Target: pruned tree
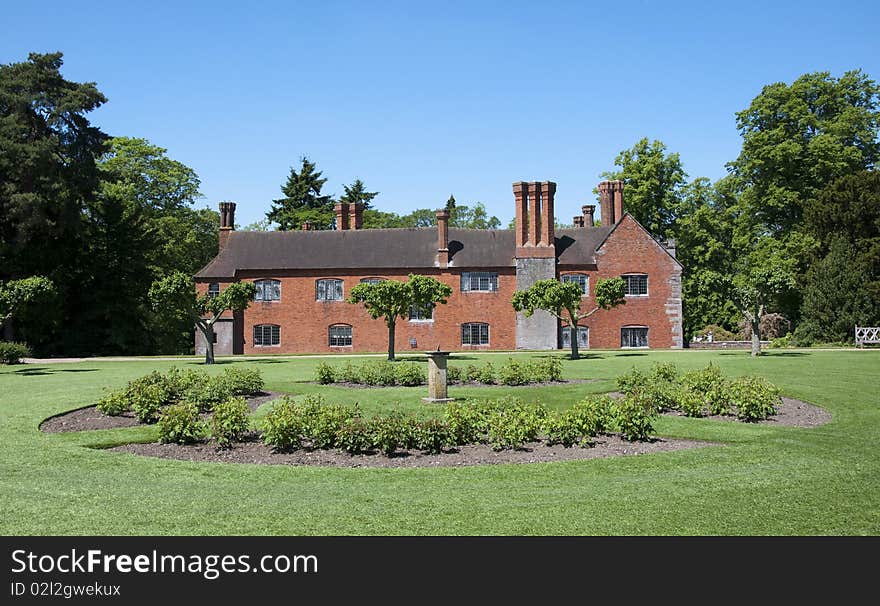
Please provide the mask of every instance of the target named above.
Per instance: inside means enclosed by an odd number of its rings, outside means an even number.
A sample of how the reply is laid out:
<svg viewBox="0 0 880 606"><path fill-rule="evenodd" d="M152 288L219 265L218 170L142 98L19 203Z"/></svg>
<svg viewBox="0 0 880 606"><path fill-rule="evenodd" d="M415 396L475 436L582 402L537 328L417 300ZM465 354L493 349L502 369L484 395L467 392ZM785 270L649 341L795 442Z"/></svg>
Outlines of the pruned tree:
<svg viewBox="0 0 880 606"><path fill-rule="evenodd" d="M431 277L410 274L407 281L385 280L375 283L363 283L355 286L346 301L353 304L363 303L367 311L373 319L384 318L388 331L388 360L395 360L395 332L397 319L408 313L411 307L423 310L433 310L437 304L445 304L447 299L452 293L451 287Z"/></svg>
<svg viewBox="0 0 880 606"><path fill-rule="evenodd" d="M578 284L551 279L537 281L530 288L514 293L511 302L515 310L523 312L526 317L530 317L537 310L545 310L569 325L571 332L571 359L579 359L577 339L577 328L580 321L591 316L601 309L610 309L626 303L625 297L626 285L621 277L597 280L595 291L596 307L586 312L581 311L583 292Z"/></svg>
<svg viewBox="0 0 880 606"><path fill-rule="evenodd" d="M229 285L216 296L198 295L193 280L185 273L177 272L153 283L149 291L149 298L155 310L175 311L189 316L203 336L206 344L206 364L214 364L213 327L217 320L227 311L239 312L246 310L256 293L256 286L250 282L237 282Z"/></svg>
<svg viewBox="0 0 880 606"><path fill-rule="evenodd" d="M33 276L27 278L5 282L0 281L0 332L8 321L28 307L48 303L56 294L55 284L49 279L42 276Z"/></svg>

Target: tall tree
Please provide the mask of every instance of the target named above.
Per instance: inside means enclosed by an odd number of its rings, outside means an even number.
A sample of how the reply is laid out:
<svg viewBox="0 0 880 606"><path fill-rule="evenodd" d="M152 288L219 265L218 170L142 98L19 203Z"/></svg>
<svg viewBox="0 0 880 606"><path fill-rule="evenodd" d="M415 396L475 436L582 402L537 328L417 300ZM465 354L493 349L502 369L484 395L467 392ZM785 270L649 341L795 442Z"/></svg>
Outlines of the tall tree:
<svg viewBox="0 0 880 606"><path fill-rule="evenodd" d="M44 276L33 276L27 278L5 282L0 281L0 336L2 336L2 329L17 315L22 313L29 308L44 306L55 300L57 294L54 283Z"/></svg>
<svg viewBox="0 0 880 606"><path fill-rule="evenodd" d="M569 325L571 332L571 360L579 359L577 329L580 321L593 315L601 309L609 309L626 304L625 294L627 286L621 277L607 279L598 279L595 289L596 306L588 311L582 311L583 293L579 285L572 282L563 282L554 279L540 280L536 282L528 289L515 292L511 301L513 309L529 317L537 310L545 310Z"/></svg>
<svg viewBox="0 0 880 606"><path fill-rule="evenodd" d="M256 286L251 282L236 282L226 287L216 296L198 295L191 277L181 272L177 272L151 284L149 292L150 300L155 310L165 313L180 313L189 317L203 335L206 345L206 364L214 364L213 335L213 325L227 311L239 312L246 310L256 293Z"/></svg>
<svg viewBox="0 0 880 606"><path fill-rule="evenodd" d="M339 202L350 204L362 203L365 210L370 209L372 200L377 196L379 192L372 192L366 191L365 185L360 179L356 179L351 185L344 185L344 194L339 198Z"/></svg>
<svg viewBox="0 0 880 606"><path fill-rule="evenodd" d="M489 216L485 205L481 202L476 203L473 207L455 204L454 198L450 198L453 203L450 212L450 226L458 228L469 229L499 229L501 222L496 216Z"/></svg>
<svg viewBox="0 0 880 606"><path fill-rule="evenodd" d="M626 186L625 199L626 210L655 236L663 238L668 237L676 218L680 212L682 189L686 182L687 176L683 169L678 153L668 153L665 144L658 140L649 141L647 137L640 140L632 147L619 153L613 162L620 170L602 172L601 177L606 179L623 180Z"/></svg>
<svg viewBox="0 0 880 606"><path fill-rule="evenodd" d="M373 319L384 318L388 331L388 360L395 360L395 336L397 319L409 313L410 308L414 307L421 310L433 310L437 304L445 304L447 299L452 293L451 287L431 277L410 274L407 281L385 280L374 283L363 283L353 287L346 301L353 304L362 303Z"/></svg>
<svg viewBox="0 0 880 606"><path fill-rule="evenodd" d="M283 231L301 228L302 223L309 222L321 229L328 229L332 227L335 218L333 197L320 193L327 179L322 177L322 172L316 170L316 164L304 156L301 160L301 164L299 172L292 166L286 183L282 187L283 198L275 200L266 216L272 222L278 224L278 229Z"/></svg>

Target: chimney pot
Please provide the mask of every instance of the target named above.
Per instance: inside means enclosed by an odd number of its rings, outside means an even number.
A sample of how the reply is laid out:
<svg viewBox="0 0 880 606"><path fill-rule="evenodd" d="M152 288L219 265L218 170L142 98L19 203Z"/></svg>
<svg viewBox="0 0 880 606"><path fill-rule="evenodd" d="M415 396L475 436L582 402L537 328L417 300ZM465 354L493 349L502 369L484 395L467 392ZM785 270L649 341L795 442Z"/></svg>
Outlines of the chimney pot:
<svg viewBox="0 0 880 606"><path fill-rule="evenodd" d="M573 217L573 224L575 228L580 228L584 227L584 223L585 217L581 215L578 215Z"/></svg>
<svg viewBox="0 0 880 606"><path fill-rule="evenodd" d="M232 202L220 202L219 205L220 212L219 245L221 251L227 244L230 232L234 229L235 219L235 213L236 203Z"/></svg>
<svg viewBox="0 0 880 606"><path fill-rule="evenodd" d="M449 210L443 209L436 211L437 224L438 230L438 253L437 257L438 263L438 267L443 268L448 267L449 261L448 238L448 225L450 214Z"/></svg>
<svg viewBox="0 0 880 606"><path fill-rule="evenodd" d="M620 180L612 181L613 204L614 210L614 223L619 222L623 216L623 199L624 181Z"/></svg>
<svg viewBox="0 0 880 606"><path fill-rule="evenodd" d="M610 226L615 223L612 187L612 181L601 181L598 186L600 201L601 222L602 226Z"/></svg>
<svg viewBox="0 0 880 606"><path fill-rule="evenodd" d="M595 205L582 205L583 222L585 227L594 227L595 217L594 219L595 209Z"/></svg>
<svg viewBox="0 0 880 606"><path fill-rule="evenodd" d="M362 228L364 204L360 202L349 205L349 229L356 230Z"/></svg>
<svg viewBox="0 0 880 606"><path fill-rule="evenodd" d="M338 202L335 204L336 224L336 230L349 230L349 211L347 203Z"/></svg>

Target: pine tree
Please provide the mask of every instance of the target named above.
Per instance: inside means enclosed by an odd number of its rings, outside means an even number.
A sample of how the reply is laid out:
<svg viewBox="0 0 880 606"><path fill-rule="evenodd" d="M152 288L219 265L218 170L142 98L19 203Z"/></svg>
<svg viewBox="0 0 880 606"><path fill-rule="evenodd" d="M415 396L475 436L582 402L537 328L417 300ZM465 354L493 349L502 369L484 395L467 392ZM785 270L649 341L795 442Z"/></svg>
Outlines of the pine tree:
<svg viewBox="0 0 880 606"><path fill-rule="evenodd" d="M344 195L340 197L339 201L347 204L363 203L364 209L368 209L372 208L371 201L377 196L379 192L370 192L366 191L364 183L360 179L356 179L350 186L344 184Z"/></svg>
<svg viewBox="0 0 880 606"><path fill-rule="evenodd" d="M328 229L332 226L334 218L334 203L331 196L321 194L321 190L328 179L322 177L322 172L316 170L316 165L304 156L301 160L300 172L292 166L286 184L281 188L284 197L273 201L272 208L266 215L269 220L279 225L278 229L284 231L300 228L303 222L309 222L321 229Z"/></svg>

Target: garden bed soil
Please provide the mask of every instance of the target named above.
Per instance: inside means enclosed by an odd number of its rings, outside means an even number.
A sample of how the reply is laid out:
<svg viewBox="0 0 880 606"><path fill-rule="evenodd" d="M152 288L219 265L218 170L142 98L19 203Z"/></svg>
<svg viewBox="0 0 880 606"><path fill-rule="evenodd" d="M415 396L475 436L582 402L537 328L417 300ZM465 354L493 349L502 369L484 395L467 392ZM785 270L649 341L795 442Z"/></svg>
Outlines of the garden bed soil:
<svg viewBox="0 0 880 606"><path fill-rule="evenodd" d="M132 412L127 412L117 416L111 416L100 413L94 405L51 417L45 420L40 426L41 430L48 433L109 429L131 427L142 425ZM251 411L255 411L263 403L276 399L284 394L274 392L262 392L258 395L245 397Z"/></svg>
<svg viewBox="0 0 880 606"><path fill-rule="evenodd" d="M352 455L337 449L308 451L300 450L288 453L277 453L260 441L257 432L252 432L246 441L236 443L230 448L220 448L214 443L201 443L189 445L151 443L122 445L109 450L147 456L197 462L213 462L359 468L369 467L380 468L454 467L496 464L552 462L601 458L616 456L648 454L717 445L713 443L679 439L656 439L646 442L629 442L616 435L603 435L595 438L594 446L583 448L577 446L566 448L560 445L548 446L541 442L529 443L523 449L495 451L488 445L466 445L438 454L425 454L418 451L398 452L391 456L375 453Z"/></svg>
<svg viewBox="0 0 880 606"><path fill-rule="evenodd" d="M781 405L777 409L776 414L764 420L754 422L755 424L784 426L806 428L816 427L827 423L832 420L831 414L823 408L795 399L783 397ZM739 421L735 415L708 415L700 418L727 421ZM686 416L679 411L668 411L663 414L671 416Z"/></svg>

